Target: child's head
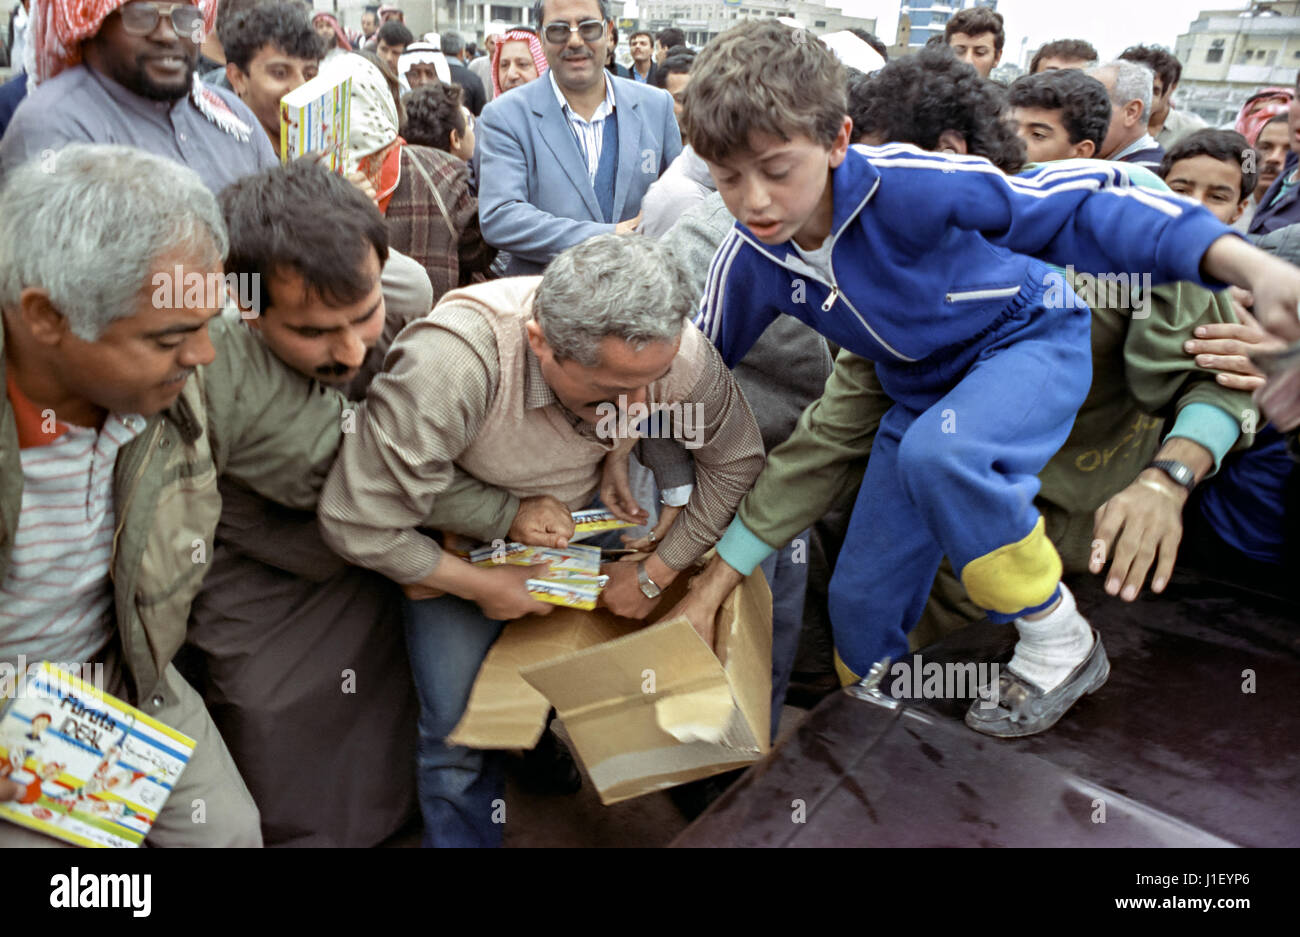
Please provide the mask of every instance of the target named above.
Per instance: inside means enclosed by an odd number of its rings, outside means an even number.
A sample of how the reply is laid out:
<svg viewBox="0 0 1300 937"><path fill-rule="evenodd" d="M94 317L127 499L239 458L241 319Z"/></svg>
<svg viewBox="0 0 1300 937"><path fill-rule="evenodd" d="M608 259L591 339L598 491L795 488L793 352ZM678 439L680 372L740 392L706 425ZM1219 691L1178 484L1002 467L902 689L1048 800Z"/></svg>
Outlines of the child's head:
<svg viewBox="0 0 1300 937"><path fill-rule="evenodd" d="M682 119L690 145L708 164L728 209L762 241L775 245L822 226L809 223L823 216L829 222L830 195L829 172L843 161L848 146L850 125L847 115L845 70L833 53L811 34L770 21L751 21L728 30L707 45L696 60L682 102Z"/></svg>
<svg viewBox="0 0 1300 937"><path fill-rule="evenodd" d="M462 103L462 88L456 84L444 84L436 80L430 84L423 85L410 92L405 101L406 117L401 134L408 143L427 146L445 151L465 161L472 157L474 146L473 117Z"/></svg>
<svg viewBox="0 0 1300 937"><path fill-rule="evenodd" d="M1031 163L1071 158L1090 158L1096 155L1106 136L1110 122L1111 104L1106 87L1099 81L1076 69L1054 69L1022 77L1010 85L1009 96L1014 124L1021 139L1025 142Z"/></svg>
<svg viewBox="0 0 1300 937"><path fill-rule="evenodd" d="M863 125L859 129L869 143L908 142L922 149L936 151L944 150L986 157L1005 172L1014 173L1024 166L1025 150L1004 115L1007 104L1005 91L999 84L981 79L973 67L957 59L947 48L924 48L912 55L892 61L872 76L860 114Z"/></svg>
<svg viewBox="0 0 1300 937"><path fill-rule="evenodd" d="M1098 55L1093 46L1084 40L1064 39L1047 43L1040 47L1033 57L1029 71L1031 75L1043 71L1055 69L1083 69L1091 67L1097 63Z"/></svg>
<svg viewBox="0 0 1300 937"><path fill-rule="evenodd" d="M1232 224L1241 216L1255 187L1257 178L1257 156L1244 137L1235 131L1203 129L1183 137L1165 156L1158 173L1172 190L1200 201L1225 224Z"/></svg>

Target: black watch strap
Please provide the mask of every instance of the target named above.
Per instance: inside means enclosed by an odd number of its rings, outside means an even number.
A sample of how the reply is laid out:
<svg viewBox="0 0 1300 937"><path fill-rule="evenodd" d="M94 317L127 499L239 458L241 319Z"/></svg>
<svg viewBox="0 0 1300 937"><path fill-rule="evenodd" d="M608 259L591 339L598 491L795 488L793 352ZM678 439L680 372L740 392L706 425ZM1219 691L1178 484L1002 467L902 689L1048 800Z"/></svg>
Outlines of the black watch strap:
<svg viewBox="0 0 1300 937"><path fill-rule="evenodd" d="M1158 460L1151 461L1148 467L1159 469L1169 476L1175 483L1186 489L1189 493L1193 491L1196 485L1195 471L1183 463L1173 460Z"/></svg>

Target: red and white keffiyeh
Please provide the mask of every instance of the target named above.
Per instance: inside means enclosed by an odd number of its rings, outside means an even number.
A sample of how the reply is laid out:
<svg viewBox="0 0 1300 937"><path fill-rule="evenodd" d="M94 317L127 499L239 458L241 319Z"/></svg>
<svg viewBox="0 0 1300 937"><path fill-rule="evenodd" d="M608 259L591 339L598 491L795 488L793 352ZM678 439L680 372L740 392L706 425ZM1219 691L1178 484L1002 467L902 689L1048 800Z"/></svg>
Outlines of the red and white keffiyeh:
<svg viewBox="0 0 1300 937"><path fill-rule="evenodd" d="M126 0L31 0L30 10L32 46L35 54L33 79L37 84L56 75L64 69L81 62L81 44L98 32L104 21L112 12L125 4ZM214 28L219 0L198 0L196 5L202 10L205 34Z"/></svg>
<svg viewBox="0 0 1300 937"><path fill-rule="evenodd" d="M540 40L536 34L528 30L521 30L511 29L506 31L504 35L499 36L491 56L491 74L494 96L500 96L502 92L499 81L499 64L503 46L506 42L515 41L522 41L527 43L539 77L545 74L549 67Z"/></svg>
<svg viewBox="0 0 1300 937"><path fill-rule="evenodd" d="M1295 93L1293 89L1285 87L1269 87L1256 92L1248 99L1239 112L1234 128L1245 137L1252 147L1256 144L1264 126L1276 116L1288 112Z"/></svg>

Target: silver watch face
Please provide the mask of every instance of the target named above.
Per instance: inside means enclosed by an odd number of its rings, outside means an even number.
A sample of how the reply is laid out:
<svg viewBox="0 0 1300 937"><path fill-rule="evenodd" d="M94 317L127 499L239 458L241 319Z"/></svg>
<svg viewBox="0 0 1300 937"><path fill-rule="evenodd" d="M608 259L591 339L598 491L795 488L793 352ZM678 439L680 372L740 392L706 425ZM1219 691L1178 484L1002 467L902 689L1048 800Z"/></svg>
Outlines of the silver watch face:
<svg viewBox="0 0 1300 937"><path fill-rule="evenodd" d="M1157 460L1154 465L1162 470L1179 485L1190 489L1194 483L1195 477L1194 471L1184 464L1168 460Z"/></svg>
<svg viewBox="0 0 1300 937"><path fill-rule="evenodd" d="M641 591L648 598L658 598L662 590L651 580L647 572L643 563L639 563L637 567L638 584Z"/></svg>

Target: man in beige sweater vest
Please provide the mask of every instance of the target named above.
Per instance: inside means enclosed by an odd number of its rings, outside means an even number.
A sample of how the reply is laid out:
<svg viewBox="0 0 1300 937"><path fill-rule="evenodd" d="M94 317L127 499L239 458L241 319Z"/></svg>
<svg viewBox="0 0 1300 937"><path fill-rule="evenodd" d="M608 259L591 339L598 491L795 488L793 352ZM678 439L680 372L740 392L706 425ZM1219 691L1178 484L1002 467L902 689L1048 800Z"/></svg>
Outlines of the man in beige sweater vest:
<svg viewBox="0 0 1300 937"><path fill-rule="evenodd" d="M758 427L730 371L691 322L694 294L676 264L653 240L604 234L559 254L543 276L493 281L448 293L429 316L408 326L391 348L384 372L373 381L357 432L347 438L320 499L320 522L326 539L345 559L393 578L405 591L407 640L420 703L419 791L427 846L498 845L502 835L503 774L499 754L446 745L443 740L461 717L478 668L505 620L553 609L527 594L528 567L473 568L418 530L457 466L487 484L507 490L515 499L548 497L559 515L551 545L560 545L573 533L566 512L592 506L599 490L603 459L610 451L630 444L628 433L642 407L670 409L695 461L696 489L653 555L641 563L609 563L603 601L617 614L644 618L661 590L716 542L765 461Z"/></svg>

